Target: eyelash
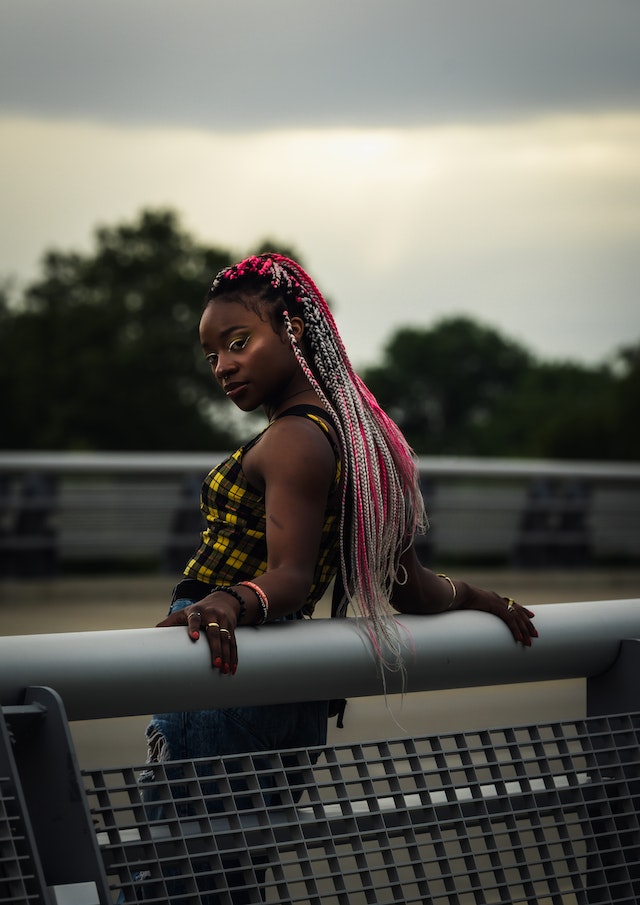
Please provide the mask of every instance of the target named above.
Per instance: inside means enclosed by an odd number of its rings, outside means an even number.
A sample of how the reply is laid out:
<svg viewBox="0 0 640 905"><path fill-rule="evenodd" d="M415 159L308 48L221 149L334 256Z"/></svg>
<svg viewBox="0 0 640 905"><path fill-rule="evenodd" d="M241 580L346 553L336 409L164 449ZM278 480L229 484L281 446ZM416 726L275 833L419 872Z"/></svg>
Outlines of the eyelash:
<svg viewBox="0 0 640 905"><path fill-rule="evenodd" d="M250 334L242 338L234 338L229 344L227 351L231 352L236 351L242 351L246 346L250 338ZM206 359L210 366L214 367L217 363L218 357L217 353L213 352L206 355Z"/></svg>

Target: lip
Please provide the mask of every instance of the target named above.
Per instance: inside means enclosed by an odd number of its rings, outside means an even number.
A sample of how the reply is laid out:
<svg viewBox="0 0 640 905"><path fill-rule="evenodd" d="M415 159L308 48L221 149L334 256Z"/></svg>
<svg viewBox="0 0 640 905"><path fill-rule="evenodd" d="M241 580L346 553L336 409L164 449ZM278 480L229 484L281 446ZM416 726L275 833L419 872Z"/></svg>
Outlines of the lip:
<svg viewBox="0 0 640 905"><path fill-rule="evenodd" d="M224 387L224 392L228 398L232 399L241 394L245 390L248 385L246 382L229 382Z"/></svg>

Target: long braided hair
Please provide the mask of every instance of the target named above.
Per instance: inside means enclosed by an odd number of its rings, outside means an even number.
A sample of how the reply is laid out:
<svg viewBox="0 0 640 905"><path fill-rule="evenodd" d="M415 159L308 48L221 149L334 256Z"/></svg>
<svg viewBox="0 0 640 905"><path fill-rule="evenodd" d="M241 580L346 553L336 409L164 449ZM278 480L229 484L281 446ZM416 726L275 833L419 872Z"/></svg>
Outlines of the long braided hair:
<svg viewBox="0 0 640 905"><path fill-rule="evenodd" d="M414 455L398 427L379 406L374 396L354 371L328 305L312 279L295 261L275 253L252 256L221 271L216 277L206 298L206 303L218 297L250 296L270 305L273 325L284 323L294 353L300 366L332 417L340 442L344 474L340 538L340 568L344 595L339 612L344 616L349 606L363 618L376 651L388 668L401 668L401 640L390 601L393 584L407 579L400 564L400 555L410 544L414 534L426 529L426 518ZM301 317L305 326L302 344L295 338L289 315Z"/></svg>

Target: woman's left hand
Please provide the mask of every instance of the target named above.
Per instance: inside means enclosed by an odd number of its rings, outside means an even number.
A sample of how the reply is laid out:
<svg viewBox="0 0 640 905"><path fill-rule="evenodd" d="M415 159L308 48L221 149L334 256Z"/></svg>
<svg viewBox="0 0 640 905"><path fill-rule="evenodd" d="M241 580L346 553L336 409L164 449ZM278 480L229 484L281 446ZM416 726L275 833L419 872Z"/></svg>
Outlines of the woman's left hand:
<svg viewBox="0 0 640 905"><path fill-rule="evenodd" d="M506 610L501 610L499 615L507 624L515 640L521 643L525 646L531 646L532 640L538 637L538 633L531 620L533 619L535 614L530 610L519 604L511 598L502 598L506 603Z"/></svg>
<svg viewBox="0 0 640 905"><path fill-rule="evenodd" d="M459 596L463 598L460 602L460 609L473 609L490 613L501 619L508 627L515 641L520 643L524 646L531 646L533 639L538 637L538 633L532 621L535 615L532 611L517 603L514 599L500 596L496 592L486 591L467 584L462 591L461 584L457 582Z"/></svg>

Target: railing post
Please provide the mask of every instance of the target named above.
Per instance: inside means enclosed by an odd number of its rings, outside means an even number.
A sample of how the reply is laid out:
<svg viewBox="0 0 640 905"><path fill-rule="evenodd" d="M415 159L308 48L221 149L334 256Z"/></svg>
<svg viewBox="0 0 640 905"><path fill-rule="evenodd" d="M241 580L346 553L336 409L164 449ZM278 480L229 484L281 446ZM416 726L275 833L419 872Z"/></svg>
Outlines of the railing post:
<svg viewBox="0 0 640 905"><path fill-rule="evenodd" d="M0 707L0 902L37 903L46 901L46 884L28 809L23 792L13 750L15 735L13 728L3 709Z"/></svg>
<svg viewBox="0 0 640 905"><path fill-rule="evenodd" d="M588 873L587 898L589 905L599 905L610 900L609 896L614 889L631 899L640 879L640 849L637 834L629 823L628 798L637 799L638 792L637 765L631 771L614 746L594 746L596 753L594 767L597 772L594 785L602 790L594 796L588 807L592 836L595 842L594 850L588 857ZM621 642L618 657L607 671L587 679L587 713L588 717L609 716L608 722L615 721L615 715L640 711L640 639L628 639ZM628 844L623 852L610 841L619 833L623 835L625 828ZM633 743L632 732L628 743Z"/></svg>
<svg viewBox="0 0 640 905"><path fill-rule="evenodd" d="M20 794L30 818L32 836L40 865L40 880L45 882L51 902L59 903L81 901L86 905L108 905L111 901L105 872L62 701L54 690L41 687L26 688L24 706L4 708L4 717L11 726L15 762L19 776Z"/></svg>
<svg viewBox="0 0 640 905"><path fill-rule="evenodd" d="M587 716L595 716L626 712L640 711L640 640L636 639L621 640L618 657L607 671L587 679Z"/></svg>

